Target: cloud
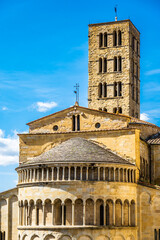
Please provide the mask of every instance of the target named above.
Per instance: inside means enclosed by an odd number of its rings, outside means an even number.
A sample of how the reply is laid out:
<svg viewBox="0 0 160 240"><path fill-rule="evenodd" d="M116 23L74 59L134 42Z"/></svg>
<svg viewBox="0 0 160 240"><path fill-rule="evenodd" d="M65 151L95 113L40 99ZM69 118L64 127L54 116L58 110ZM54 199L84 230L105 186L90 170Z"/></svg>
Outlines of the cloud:
<svg viewBox="0 0 160 240"><path fill-rule="evenodd" d="M38 102L33 105L33 109L34 108L39 112L46 112L57 106L57 103L53 101L54 102Z"/></svg>
<svg viewBox="0 0 160 240"><path fill-rule="evenodd" d="M2 107L3 112L4 111L8 110L8 108L4 106L5 107Z"/></svg>
<svg viewBox="0 0 160 240"><path fill-rule="evenodd" d="M146 75L151 75L160 74L160 69L155 69L153 70L148 71L147 70Z"/></svg>
<svg viewBox="0 0 160 240"><path fill-rule="evenodd" d="M19 148L19 144L18 137L16 133L16 131L10 136L5 137L5 133L1 128L0 130L0 165L4 166L12 164L18 163Z"/></svg>
<svg viewBox="0 0 160 240"><path fill-rule="evenodd" d="M140 119L146 121L150 120L149 116L147 115L149 114L143 113L140 114Z"/></svg>

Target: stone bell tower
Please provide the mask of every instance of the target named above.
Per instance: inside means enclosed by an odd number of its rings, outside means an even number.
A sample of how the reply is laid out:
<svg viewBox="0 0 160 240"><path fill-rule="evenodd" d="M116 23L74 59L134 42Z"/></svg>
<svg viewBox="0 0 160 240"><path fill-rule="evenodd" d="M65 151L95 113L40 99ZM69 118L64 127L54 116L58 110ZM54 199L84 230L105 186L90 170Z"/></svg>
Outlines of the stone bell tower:
<svg viewBox="0 0 160 240"><path fill-rule="evenodd" d="M122 21L109 22L105 23L91 24L89 26L89 62L88 67L89 71L88 92L88 106L89 108L101 110L113 113L119 112L120 113L138 118L140 117L140 33L130 20L124 20Z"/></svg>

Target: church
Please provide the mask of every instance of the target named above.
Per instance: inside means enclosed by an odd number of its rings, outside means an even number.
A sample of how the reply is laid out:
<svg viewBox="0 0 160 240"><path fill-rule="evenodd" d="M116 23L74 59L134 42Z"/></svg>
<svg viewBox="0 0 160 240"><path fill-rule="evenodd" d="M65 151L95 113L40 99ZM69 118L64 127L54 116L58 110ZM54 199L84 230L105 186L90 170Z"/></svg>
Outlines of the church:
<svg viewBox="0 0 160 240"><path fill-rule="evenodd" d="M90 24L88 37L89 47L88 70L89 74L88 85L88 108L80 106L78 101L71 107L28 123L29 129L28 133L19 134L19 165L16 169L18 176L18 183L15 188L0 193L0 240L160 240L160 127L148 122L140 120L140 33L130 20L118 21L94 24Z"/></svg>

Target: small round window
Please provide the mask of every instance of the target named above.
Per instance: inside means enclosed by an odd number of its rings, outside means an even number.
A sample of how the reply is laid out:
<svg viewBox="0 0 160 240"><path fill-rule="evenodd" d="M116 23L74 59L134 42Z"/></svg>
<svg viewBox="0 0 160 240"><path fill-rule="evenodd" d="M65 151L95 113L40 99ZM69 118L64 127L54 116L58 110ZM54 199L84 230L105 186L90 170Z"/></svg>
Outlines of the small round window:
<svg viewBox="0 0 160 240"><path fill-rule="evenodd" d="M95 126L95 128L100 128L101 124L100 126L100 123L96 123Z"/></svg>
<svg viewBox="0 0 160 240"><path fill-rule="evenodd" d="M58 130L58 126L56 124L54 127L53 125L53 130L56 131Z"/></svg>

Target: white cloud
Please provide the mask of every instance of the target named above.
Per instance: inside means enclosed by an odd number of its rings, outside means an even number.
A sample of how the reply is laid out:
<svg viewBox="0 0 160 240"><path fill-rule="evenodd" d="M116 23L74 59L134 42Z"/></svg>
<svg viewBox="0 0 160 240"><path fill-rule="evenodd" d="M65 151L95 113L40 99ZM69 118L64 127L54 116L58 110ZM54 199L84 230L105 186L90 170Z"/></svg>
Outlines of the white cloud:
<svg viewBox="0 0 160 240"><path fill-rule="evenodd" d="M5 107L2 107L3 112L4 111L8 110L8 108L4 106Z"/></svg>
<svg viewBox="0 0 160 240"><path fill-rule="evenodd" d="M149 116L147 115L149 114L143 113L140 114L140 119L146 121L150 120Z"/></svg>
<svg viewBox="0 0 160 240"><path fill-rule="evenodd" d="M146 75L151 75L160 74L160 69L155 69L153 70L148 71L147 70Z"/></svg>
<svg viewBox="0 0 160 240"><path fill-rule="evenodd" d="M57 106L57 103L55 102L37 102L37 103L33 105L33 108L37 109L38 112L46 112Z"/></svg>
<svg viewBox="0 0 160 240"><path fill-rule="evenodd" d="M19 144L18 137L16 133L16 130L13 134L13 136L9 136L5 137L5 134L3 130L1 128L0 131L0 165L6 166L7 165L18 163L19 148Z"/></svg>

